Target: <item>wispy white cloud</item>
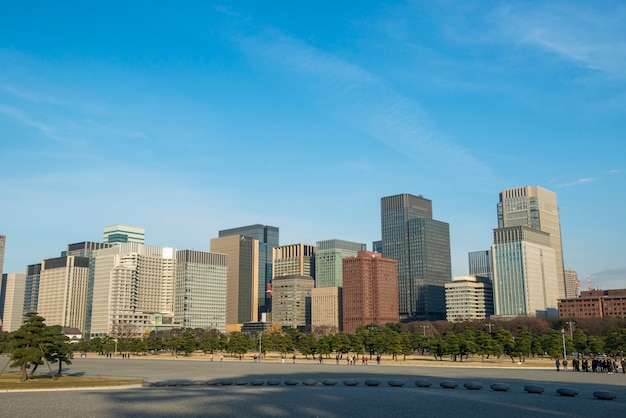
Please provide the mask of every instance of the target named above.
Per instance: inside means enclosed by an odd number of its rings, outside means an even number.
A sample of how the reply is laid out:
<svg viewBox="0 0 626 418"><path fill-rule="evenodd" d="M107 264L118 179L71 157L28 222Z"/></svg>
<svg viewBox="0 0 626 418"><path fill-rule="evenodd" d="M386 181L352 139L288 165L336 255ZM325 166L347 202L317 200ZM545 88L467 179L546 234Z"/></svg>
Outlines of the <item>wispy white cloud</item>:
<svg viewBox="0 0 626 418"><path fill-rule="evenodd" d="M553 2L535 3L531 6L527 3L509 3L496 9L491 17L491 21L500 33L506 38L540 48L587 68L597 70L615 77L622 78L626 76L626 44L624 40L626 36L626 6L620 2L596 3L565 2Z"/></svg>
<svg viewBox="0 0 626 418"><path fill-rule="evenodd" d="M32 119L25 114L22 110L0 104L0 113L8 117L21 125L33 128L39 131L49 137L55 139L57 136L54 129L46 124Z"/></svg>
<svg viewBox="0 0 626 418"><path fill-rule="evenodd" d="M490 180L495 176L485 162L477 160L469 150L448 138L430 123L426 113L416 101L394 90L385 80L361 67L345 60L341 57L321 50L301 40L288 36L276 29L263 29L251 34L240 35L237 39L245 53L275 68L275 71L306 79L305 84L311 87L324 103L329 105L326 109L329 114L377 139L412 160L419 161L422 165L448 172L461 171Z"/></svg>
<svg viewBox="0 0 626 418"><path fill-rule="evenodd" d="M564 183L558 184L557 187L569 187L581 185L586 184L593 182L597 180L596 178L582 178L575 181Z"/></svg>

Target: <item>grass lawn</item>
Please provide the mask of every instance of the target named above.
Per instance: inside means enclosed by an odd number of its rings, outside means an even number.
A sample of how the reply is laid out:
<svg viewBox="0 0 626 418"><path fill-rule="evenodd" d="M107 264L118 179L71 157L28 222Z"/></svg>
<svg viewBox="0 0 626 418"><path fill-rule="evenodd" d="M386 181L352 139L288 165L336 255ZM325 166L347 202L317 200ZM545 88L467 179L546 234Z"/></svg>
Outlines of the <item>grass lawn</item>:
<svg viewBox="0 0 626 418"><path fill-rule="evenodd" d="M51 376L41 375L37 375L24 382L20 382L20 376L16 373L3 373L0 377L0 390L17 390L40 389L84 388L97 387L117 387L137 384L141 384L142 380L137 379L135 380L115 378L83 377L77 376L66 376L62 375L55 381Z"/></svg>

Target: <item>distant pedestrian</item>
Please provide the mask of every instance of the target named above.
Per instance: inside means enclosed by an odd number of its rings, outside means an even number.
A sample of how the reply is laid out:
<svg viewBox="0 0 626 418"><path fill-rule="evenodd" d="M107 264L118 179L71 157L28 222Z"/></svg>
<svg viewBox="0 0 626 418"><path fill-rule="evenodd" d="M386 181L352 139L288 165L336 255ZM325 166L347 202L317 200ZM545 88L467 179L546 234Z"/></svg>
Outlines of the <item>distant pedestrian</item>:
<svg viewBox="0 0 626 418"><path fill-rule="evenodd" d="M555 365L556 363L556 370L559 371L560 371L560 363L559 359L557 359Z"/></svg>
<svg viewBox="0 0 626 418"><path fill-rule="evenodd" d="M568 364L567 360L564 360L562 364L563 364L563 367L564 371L567 371L567 364Z"/></svg>
<svg viewBox="0 0 626 418"><path fill-rule="evenodd" d="M220 355L220 362L222 362L224 358L223 355Z"/></svg>
<svg viewBox="0 0 626 418"><path fill-rule="evenodd" d="M381 358L380 354L378 354L376 358L377 365L380 366Z"/></svg>
<svg viewBox="0 0 626 418"><path fill-rule="evenodd" d="M296 356L294 353L292 358L293 360L293 364L297 363L296 362Z"/></svg>

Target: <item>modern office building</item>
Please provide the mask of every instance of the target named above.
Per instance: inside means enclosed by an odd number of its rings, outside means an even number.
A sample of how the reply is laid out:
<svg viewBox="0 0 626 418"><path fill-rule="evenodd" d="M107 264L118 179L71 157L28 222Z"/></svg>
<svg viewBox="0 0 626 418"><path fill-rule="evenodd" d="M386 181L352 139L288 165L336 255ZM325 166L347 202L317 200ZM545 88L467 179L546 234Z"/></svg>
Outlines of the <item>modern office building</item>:
<svg viewBox="0 0 626 418"><path fill-rule="evenodd" d="M259 249L258 240L246 235L233 235L211 239L210 246L213 253L227 254L227 282L226 321L227 331L239 330L244 322L258 322L258 295L259 287L258 283Z"/></svg>
<svg viewBox="0 0 626 418"><path fill-rule="evenodd" d="M555 252L551 245L550 234L539 230L523 226L493 229L494 243L492 247L493 261L493 282L495 315L502 317L513 317L522 315L539 316L557 316L558 285L556 280L557 262Z"/></svg>
<svg viewBox="0 0 626 418"><path fill-rule="evenodd" d="M0 276L3 272L3 269L5 253L6 243L6 236L4 235L0 235Z"/></svg>
<svg viewBox="0 0 626 418"><path fill-rule="evenodd" d="M1 325L1 331L11 332L17 330L23 324L24 314L23 308L24 304L25 274L21 273L8 273L2 275L2 291L0 296L3 300L3 309L0 313Z"/></svg>
<svg viewBox="0 0 626 418"><path fill-rule="evenodd" d="M449 224L433 219L432 201L420 196L402 194L381 198L382 253L383 257L398 260L398 282L400 318L404 320L417 319L445 319L446 312L445 301L445 284L452 280Z"/></svg>
<svg viewBox="0 0 626 418"><path fill-rule="evenodd" d="M174 299L176 268L175 248L152 246L130 242L94 251L90 276L90 286L93 290L88 318L89 325L87 329L89 337L98 337L111 336L121 338L139 337L151 331L175 328L173 321L174 315Z"/></svg>
<svg viewBox="0 0 626 418"><path fill-rule="evenodd" d="M370 324L384 325L390 322L399 322L400 318L398 306L398 262L394 259L384 258L380 253L360 250L356 256L343 259L343 288L342 293L343 315L343 331L347 333L354 333L359 326Z"/></svg>
<svg viewBox="0 0 626 418"><path fill-rule="evenodd" d="M491 279L492 275L492 267L491 250L486 250L484 251L476 251L468 253L469 271L469 276L477 276L486 277Z"/></svg>
<svg viewBox="0 0 626 418"><path fill-rule="evenodd" d="M87 296L89 269L89 257L64 256L60 257L44 260L41 267L37 313L45 319L47 325L60 325L64 327L73 327L84 331L86 326Z"/></svg>
<svg viewBox="0 0 626 418"><path fill-rule="evenodd" d="M112 244L108 244L96 242L91 242L86 241L67 245L66 251L62 252L61 256L70 256L91 257L94 251L99 249L108 248L112 246Z"/></svg>
<svg viewBox="0 0 626 418"><path fill-rule="evenodd" d="M565 298L565 281L559 210L555 193L537 186L525 186L503 190L499 195L499 201L497 205L498 223L498 228L523 226L549 233L550 245L554 250L556 258L557 270L558 298Z"/></svg>
<svg viewBox="0 0 626 418"><path fill-rule="evenodd" d="M132 242L144 244L145 238L145 232L144 228L118 224L104 227L103 243L108 244L116 245L118 244Z"/></svg>
<svg viewBox="0 0 626 418"><path fill-rule="evenodd" d="M446 299L447 320L451 322L482 320L487 318L494 314L493 296L493 292L491 280L487 277L472 275L454 277L453 282L445 284Z"/></svg>
<svg viewBox="0 0 626 418"><path fill-rule="evenodd" d="M381 253L382 255L382 240L372 241L372 251Z"/></svg>
<svg viewBox="0 0 626 418"><path fill-rule="evenodd" d="M317 241L315 249L315 285L317 288L330 287L342 287L342 260L347 257L353 257L360 251L366 250L366 244L359 243L336 239Z"/></svg>
<svg viewBox="0 0 626 418"><path fill-rule="evenodd" d="M175 323L179 324L184 328L192 328L213 329L226 333L226 316L227 276L227 255L191 250L176 251L176 285L174 315Z"/></svg>
<svg viewBox="0 0 626 418"><path fill-rule="evenodd" d="M276 277L291 275L309 276L315 278L315 246L306 244L294 244L281 246L273 248L273 276Z"/></svg>
<svg viewBox="0 0 626 418"><path fill-rule="evenodd" d="M311 296L314 285L314 280L311 276L295 275L274 277L272 284L273 290L272 313L272 322L277 323L286 328L297 328L303 330L311 325Z"/></svg>
<svg viewBox="0 0 626 418"><path fill-rule="evenodd" d="M311 298L311 329L314 334L334 334L343 330L343 326L342 287L323 287L312 289Z"/></svg>
<svg viewBox="0 0 626 418"><path fill-rule="evenodd" d="M575 298L579 295L580 287L580 283L578 279L577 272L574 270L564 270L565 278L565 299L571 298Z"/></svg>
<svg viewBox="0 0 626 418"><path fill-rule="evenodd" d="M27 265L26 271L24 301L24 307L23 309L24 313L29 312L38 312L38 302L40 278L42 263L35 263L37 264Z"/></svg>
<svg viewBox="0 0 626 418"><path fill-rule="evenodd" d="M258 241L259 264L258 265L258 318L263 321L271 311L271 282L273 275L273 248L279 246L279 228L277 227L256 224L219 231L218 237L223 237L235 235L239 235L251 237Z"/></svg>
<svg viewBox="0 0 626 418"><path fill-rule="evenodd" d="M581 291L580 296L571 298L560 299L558 302L558 313L560 318L600 318L608 316L613 316L626 318L626 289L614 289L610 290L595 290Z"/></svg>

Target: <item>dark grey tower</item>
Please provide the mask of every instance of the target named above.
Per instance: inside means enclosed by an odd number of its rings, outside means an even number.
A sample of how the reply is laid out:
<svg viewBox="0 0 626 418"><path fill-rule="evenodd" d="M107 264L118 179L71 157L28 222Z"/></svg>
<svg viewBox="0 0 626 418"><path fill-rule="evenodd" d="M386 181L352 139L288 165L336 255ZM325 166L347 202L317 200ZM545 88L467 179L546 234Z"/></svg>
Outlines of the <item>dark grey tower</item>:
<svg viewBox="0 0 626 418"><path fill-rule="evenodd" d="M404 320L421 319L445 319L445 284L451 281L450 237L448 224L432 219L432 201L420 196L402 194L381 198L381 209L382 253L384 257L398 260L398 282L400 318Z"/></svg>
<svg viewBox="0 0 626 418"><path fill-rule="evenodd" d="M268 292L272 277L272 258L273 248L279 246L279 228L277 227L256 224L219 231L219 237L223 237L235 235L249 236L259 241L258 291L258 299L259 319L260 321L264 313L271 312L271 298Z"/></svg>

